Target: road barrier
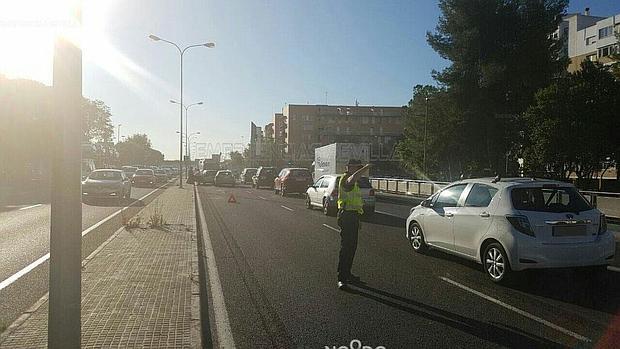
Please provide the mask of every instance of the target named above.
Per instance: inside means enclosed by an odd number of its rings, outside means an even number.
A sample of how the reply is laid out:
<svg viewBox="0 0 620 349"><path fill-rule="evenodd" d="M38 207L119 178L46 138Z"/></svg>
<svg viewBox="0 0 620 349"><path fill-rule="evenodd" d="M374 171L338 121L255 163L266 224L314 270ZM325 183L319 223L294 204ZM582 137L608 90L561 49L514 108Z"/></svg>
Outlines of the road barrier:
<svg viewBox="0 0 620 349"><path fill-rule="evenodd" d="M440 182L425 180L402 179L396 178L371 178L371 183L374 189L378 191L393 194L408 196L415 198L425 198L440 190L451 182ZM580 191L590 202L607 216L610 222L616 223L620 223L620 193L585 191Z"/></svg>

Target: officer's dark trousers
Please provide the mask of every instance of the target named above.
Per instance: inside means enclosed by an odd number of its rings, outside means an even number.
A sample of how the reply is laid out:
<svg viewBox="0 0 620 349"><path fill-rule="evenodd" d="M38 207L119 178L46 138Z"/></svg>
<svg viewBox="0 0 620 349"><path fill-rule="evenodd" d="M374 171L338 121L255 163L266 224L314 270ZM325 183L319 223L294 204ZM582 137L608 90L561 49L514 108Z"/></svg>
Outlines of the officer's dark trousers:
<svg viewBox="0 0 620 349"><path fill-rule="evenodd" d="M351 211L343 211L339 220L341 240L341 244L339 256L338 271L338 280L345 281L348 279L351 274L351 270L358 242L358 232L360 224L360 216L357 212Z"/></svg>

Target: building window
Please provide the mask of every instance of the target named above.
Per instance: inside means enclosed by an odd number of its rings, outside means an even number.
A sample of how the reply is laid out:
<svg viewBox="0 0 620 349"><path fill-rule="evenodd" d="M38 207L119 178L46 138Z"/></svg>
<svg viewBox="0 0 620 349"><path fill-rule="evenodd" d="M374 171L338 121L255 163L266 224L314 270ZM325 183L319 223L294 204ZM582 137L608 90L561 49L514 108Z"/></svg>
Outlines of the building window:
<svg viewBox="0 0 620 349"><path fill-rule="evenodd" d="M588 55L587 58L587 60L594 62L598 61L597 60L597 54L591 54L593 55Z"/></svg>
<svg viewBox="0 0 620 349"><path fill-rule="evenodd" d="M314 129L313 124L304 124L303 129L305 131L312 131Z"/></svg>
<svg viewBox="0 0 620 349"><path fill-rule="evenodd" d="M376 122L376 118L374 115L372 118L372 124L375 124Z"/></svg>
<svg viewBox="0 0 620 349"><path fill-rule="evenodd" d="M615 45L612 45L600 48L599 47L598 54L599 58L602 57L604 57L612 55L617 51L617 47Z"/></svg>
<svg viewBox="0 0 620 349"><path fill-rule="evenodd" d="M369 129L370 135L374 135L374 128L372 127Z"/></svg>
<svg viewBox="0 0 620 349"><path fill-rule="evenodd" d="M362 123L364 124L368 124L369 120L370 119L366 116L362 117Z"/></svg>
<svg viewBox="0 0 620 349"><path fill-rule="evenodd" d="M614 29L615 27L614 32L616 33L620 33L620 23L616 24L615 23Z"/></svg>
<svg viewBox="0 0 620 349"><path fill-rule="evenodd" d="M599 39L601 39L612 35L613 33L613 28L612 26L609 26L599 29Z"/></svg>
<svg viewBox="0 0 620 349"><path fill-rule="evenodd" d="M586 45L590 45L594 43L596 43L596 37L594 36L590 36L592 37L587 37L586 40Z"/></svg>
<svg viewBox="0 0 620 349"><path fill-rule="evenodd" d="M340 126L337 126L336 129L336 133L339 134L340 134Z"/></svg>
<svg viewBox="0 0 620 349"><path fill-rule="evenodd" d="M351 133L350 128L351 127L347 127L346 130L346 134L350 134Z"/></svg>

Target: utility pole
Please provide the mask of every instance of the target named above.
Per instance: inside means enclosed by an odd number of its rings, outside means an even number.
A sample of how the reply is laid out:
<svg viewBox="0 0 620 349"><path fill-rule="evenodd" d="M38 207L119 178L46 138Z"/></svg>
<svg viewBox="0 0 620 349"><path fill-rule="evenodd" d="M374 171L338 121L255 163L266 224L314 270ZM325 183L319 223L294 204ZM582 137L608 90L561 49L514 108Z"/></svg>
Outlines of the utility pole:
<svg viewBox="0 0 620 349"><path fill-rule="evenodd" d="M120 143L120 137L121 139L120 132L122 124L118 124L117 139L117 143Z"/></svg>
<svg viewBox="0 0 620 349"><path fill-rule="evenodd" d="M425 99L425 107L424 128L424 132L423 153L423 175L427 177L426 168L426 154L427 134L427 129L428 109L428 102L429 98L427 96Z"/></svg>
<svg viewBox="0 0 620 349"><path fill-rule="evenodd" d="M53 92L55 96L54 139L52 161L52 173L50 235L48 338L48 348L53 349L67 349L80 348L81 342L81 247L82 215L81 192L81 148L82 114L81 110L82 92L82 54L81 49L69 41L60 37L55 41L53 68ZM81 7L78 11L78 23L81 23L80 13Z"/></svg>

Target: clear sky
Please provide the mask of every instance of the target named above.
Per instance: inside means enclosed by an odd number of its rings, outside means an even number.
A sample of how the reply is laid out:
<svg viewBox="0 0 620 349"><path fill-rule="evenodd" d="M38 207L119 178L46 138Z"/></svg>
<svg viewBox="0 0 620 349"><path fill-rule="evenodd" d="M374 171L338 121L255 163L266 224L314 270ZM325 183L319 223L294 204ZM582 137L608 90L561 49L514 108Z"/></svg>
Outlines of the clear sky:
<svg viewBox="0 0 620 349"><path fill-rule="evenodd" d="M199 141L217 144L248 142L250 120L263 127L287 103L325 103L334 104L353 104L356 99L363 105L405 105L415 84L432 83L431 71L447 65L426 43L425 32L435 28L439 14L436 1L422 0L108 0L93 1L85 0L84 19L87 37L84 55L84 96L105 101L112 109L114 124L122 124L121 134L146 133L152 140L154 147L164 153L167 159L178 159L179 109L168 101L179 97L179 57L173 46L147 39L150 33L183 45L214 41L216 48L195 48L187 51L184 63L185 103L203 101L204 105L190 108L189 122L190 132L200 131ZM6 25L10 12L0 11L0 39L4 47L0 56L0 73L13 77L32 78L49 84L51 80L51 40L43 41L41 33L34 30L16 37L14 27ZM620 0L577 1L573 0L568 12L581 11L589 5L593 15L620 14ZM21 0L24 9L37 2L51 3L55 0ZM17 6L13 0L0 0L0 10Z"/></svg>

